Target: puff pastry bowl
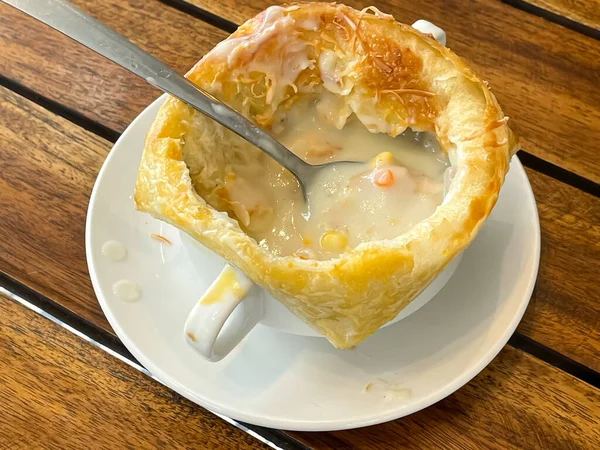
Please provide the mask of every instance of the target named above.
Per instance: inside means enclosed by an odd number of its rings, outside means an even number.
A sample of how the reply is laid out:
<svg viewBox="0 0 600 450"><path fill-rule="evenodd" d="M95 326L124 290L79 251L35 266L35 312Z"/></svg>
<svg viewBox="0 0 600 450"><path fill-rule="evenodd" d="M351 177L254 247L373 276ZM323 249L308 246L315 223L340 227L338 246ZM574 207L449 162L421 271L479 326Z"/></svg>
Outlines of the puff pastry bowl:
<svg viewBox="0 0 600 450"><path fill-rule="evenodd" d="M434 133L456 173L448 193L432 215L395 239L363 243L335 258L326 260L301 259L295 256L278 256L263 248L248 234L231 204L218 195L233 161L242 162L261 157L260 151L177 99L169 98L161 108L147 136L134 196L137 209L174 225L245 272L256 283L340 349L352 347L392 319L422 291L454 257L471 243L495 204L517 142L500 107L487 86L459 57L433 39L371 7L361 11L339 4L311 3L269 8L244 24L203 58L185 76L267 130L279 121L294 103L308 95L334 95L340 105L339 120L343 122L351 112L371 131L395 136L409 129Z"/></svg>

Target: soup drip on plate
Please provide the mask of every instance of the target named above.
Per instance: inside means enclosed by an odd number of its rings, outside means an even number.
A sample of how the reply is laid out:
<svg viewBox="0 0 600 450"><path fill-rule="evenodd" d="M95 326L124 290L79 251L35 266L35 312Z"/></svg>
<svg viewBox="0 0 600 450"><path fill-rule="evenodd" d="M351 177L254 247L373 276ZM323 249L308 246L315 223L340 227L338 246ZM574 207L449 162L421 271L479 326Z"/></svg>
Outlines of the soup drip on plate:
<svg viewBox="0 0 600 450"><path fill-rule="evenodd" d="M233 163L217 193L229 206L230 213L259 245L279 256L294 255L302 259L325 259L332 258L365 242L395 238L408 231L420 221L430 216L441 203L444 195L444 173L449 166L433 134L408 130L395 138L382 133L372 133L353 115L345 114L332 93L319 96L308 96L298 101L272 125L273 135L296 154L311 164L321 164L334 161L364 161L359 164L342 164L323 169L319 175L307 188L310 209L308 214L297 182L293 176L268 156L253 152L253 158Z"/></svg>

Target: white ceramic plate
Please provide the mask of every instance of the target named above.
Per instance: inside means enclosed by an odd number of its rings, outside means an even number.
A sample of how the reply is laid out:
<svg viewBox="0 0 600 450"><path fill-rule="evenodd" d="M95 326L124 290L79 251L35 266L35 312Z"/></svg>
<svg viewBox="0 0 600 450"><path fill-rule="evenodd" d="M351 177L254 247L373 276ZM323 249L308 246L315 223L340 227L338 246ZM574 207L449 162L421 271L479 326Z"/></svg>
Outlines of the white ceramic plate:
<svg viewBox="0 0 600 450"><path fill-rule="evenodd" d="M533 290L539 262L540 234L536 205L527 177L518 159L514 157L497 205L473 244L465 252L461 263L453 277L437 296L421 309L404 320L379 331L352 350L335 350L325 339L292 335L259 325L250 334L228 357L219 363L207 362L186 345L182 335L183 324L192 305L220 271L224 262L207 251L204 264L192 263L177 230L134 210L132 195L145 135L164 98L160 98L147 108L129 127L114 146L97 179L89 206L86 233L86 251L92 282L101 306L114 330L130 351L154 376L179 393L202 406L235 419L258 425L289 430L331 430L353 428L389 421L425 408L457 390L483 369L503 347L521 319ZM112 283L124 278L134 280L142 289L141 299L133 303L123 302L112 293ZM121 240L128 249L128 259L117 263L108 261L100 250L106 240ZM153 232L172 240L173 245L162 244L149 236Z"/></svg>

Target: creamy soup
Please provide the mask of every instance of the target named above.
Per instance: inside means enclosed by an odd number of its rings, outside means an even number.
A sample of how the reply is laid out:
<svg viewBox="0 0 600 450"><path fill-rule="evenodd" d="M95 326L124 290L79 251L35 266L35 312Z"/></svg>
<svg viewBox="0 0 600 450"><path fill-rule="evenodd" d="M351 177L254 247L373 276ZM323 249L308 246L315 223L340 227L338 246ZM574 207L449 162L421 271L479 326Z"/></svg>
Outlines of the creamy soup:
<svg viewBox="0 0 600 450"><path fill-rule="evenodd" d="M384 239L392 239L406 232L420 221L430 216L442 201L444 173L448 165L435 138L427 133L416 133L409 130L396 138L380 133L370 133L355 116L350 116L343 126L336 122L340 112L332 115L330 105L323 106L323 99L308 98L295 104L273 128L274 136L296 154L312 164L319 164L335 161L361 161L361 164L337 164L321 171L318 178L307 188L309 203L309 215L296 180L290 174L269 158L261 159L260 164L237 167L226 179L226 188L230 206L241 225L265 248L277 255L295 255L301 258L320 259L332 258L365 242Z"/></svg>

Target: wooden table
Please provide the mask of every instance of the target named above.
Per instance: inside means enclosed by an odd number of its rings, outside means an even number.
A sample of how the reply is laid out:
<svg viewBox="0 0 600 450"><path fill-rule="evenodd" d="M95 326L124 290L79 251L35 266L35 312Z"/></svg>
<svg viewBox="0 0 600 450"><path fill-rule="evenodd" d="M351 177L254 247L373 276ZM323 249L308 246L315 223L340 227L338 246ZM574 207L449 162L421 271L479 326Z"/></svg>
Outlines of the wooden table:
<svg viewBox="0 0 600 450"><path fill-rule="evenodd" d="M287 449L398 448L600 448L600 24L600 1L574 0L430 0L426 2L379 0L373 4L406 24L425 17L448 31L449 46L472 63L492 87L521 138L523 150L519 154L535 192L542 226L542 252L539 276L532 301L516 333L494 362L464 388L428 409L391 423L358 430L324 433L291 433L240 424L216 416L184 399L152 379L120 343L101 312L90 283L84 253L84 223L90 192L99 168L115 140L136 115L160 93L137 78L4 4L0 4L0 393L0 448L283 448ZM270 5L272 0L74 0L78 6L183 73L243 21ZM349 0L349 4L361 8L367 4Z"/></svg>

